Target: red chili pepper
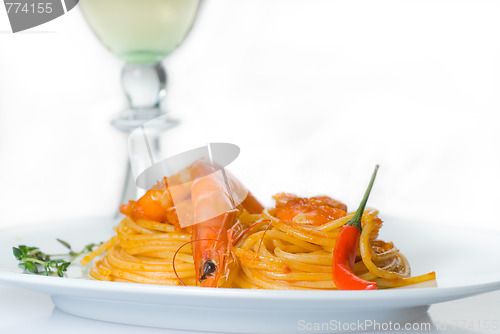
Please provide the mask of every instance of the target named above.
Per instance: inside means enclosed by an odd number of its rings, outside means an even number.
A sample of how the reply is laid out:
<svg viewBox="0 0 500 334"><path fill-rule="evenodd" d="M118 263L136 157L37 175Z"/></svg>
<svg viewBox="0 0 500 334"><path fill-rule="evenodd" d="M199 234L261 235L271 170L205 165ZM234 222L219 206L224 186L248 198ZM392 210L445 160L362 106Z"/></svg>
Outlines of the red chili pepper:
<svg viewBox="0 0 500 334"><path fill-rule="evenodd" d="M362 200L355 214L341 229L338 235L336 245L334 249L332 265L333 277L334 282L338 289L345 290L373 290L377 288L377 284L360 278L353 273L353 268L355 261L360 235L362 230L361 221L362 215L377 173L379 165L376 165L368 187Z"/></svg>

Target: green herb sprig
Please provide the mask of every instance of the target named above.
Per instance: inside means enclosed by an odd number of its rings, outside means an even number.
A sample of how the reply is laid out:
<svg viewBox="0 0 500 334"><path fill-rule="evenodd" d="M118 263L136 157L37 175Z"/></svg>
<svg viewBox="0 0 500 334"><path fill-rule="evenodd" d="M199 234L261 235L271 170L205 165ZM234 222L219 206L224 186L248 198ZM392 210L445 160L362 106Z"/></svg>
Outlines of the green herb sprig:
<svg viewBox="0 0 500 334"><path fill-rule="evenodd" d="M47 254L41 251L38 247L34 247L23 245L18 245L18 247L13 247L13 253L15 257L19 262L19 266L23 268L25 272L42 275L49 276L57 274L58 277L63 277L69 265L79 256L93 251L93 249L99 244L92 243L87 245L79 252L74 252L69 243L58 238L57 241L67 248L70 252L61 254Z"/></svg>

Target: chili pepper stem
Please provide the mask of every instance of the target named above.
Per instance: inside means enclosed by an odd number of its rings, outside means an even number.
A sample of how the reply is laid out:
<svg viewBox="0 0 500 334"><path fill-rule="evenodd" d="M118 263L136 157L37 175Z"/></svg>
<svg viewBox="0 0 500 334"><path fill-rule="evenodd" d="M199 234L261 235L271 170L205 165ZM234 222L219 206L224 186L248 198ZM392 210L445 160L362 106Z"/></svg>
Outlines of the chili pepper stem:
<svg viewBox="0 0 500 334"><path fill-rule="evenodd" d="M360 231L362 230L361 221L364 210L371 191L374 181L376 177L379 166L380 165L376 165L371 178L369 185L359 206L353 217L345 224L357 227Z"/></svg>

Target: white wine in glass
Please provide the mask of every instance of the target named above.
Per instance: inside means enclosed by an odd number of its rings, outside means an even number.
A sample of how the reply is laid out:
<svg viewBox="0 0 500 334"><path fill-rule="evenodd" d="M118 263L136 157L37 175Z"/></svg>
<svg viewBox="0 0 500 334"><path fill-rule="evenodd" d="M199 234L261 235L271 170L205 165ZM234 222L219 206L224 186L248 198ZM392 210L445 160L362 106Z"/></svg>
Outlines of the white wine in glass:
<svg viewBox="0 0 500 334"><path fill-rule="evenodd" d="M195 18L199 4L199 0L81 0L80 7L88 23L103 44L113 53L128 63L155 63L160 62L180 45L190 30Z"/></svg>

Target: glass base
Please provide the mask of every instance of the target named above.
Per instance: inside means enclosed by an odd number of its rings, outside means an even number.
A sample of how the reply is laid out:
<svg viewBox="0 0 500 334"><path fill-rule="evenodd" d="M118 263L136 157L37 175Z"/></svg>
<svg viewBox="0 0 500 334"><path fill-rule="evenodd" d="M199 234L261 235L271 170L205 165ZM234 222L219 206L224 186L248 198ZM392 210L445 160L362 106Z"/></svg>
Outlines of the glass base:
<svg viewBox="0 0 500 334"><path fill-rule="evenodd" d="M111 124L118 130L122 132L129 133L138 127L148 122L148 127L156 127L160 131L164 131L173 128L179 124L179 120L166 116L167 114L158 109L142 109L140 110L128 109L121 112L116 118L111 121Z"/></svg>

